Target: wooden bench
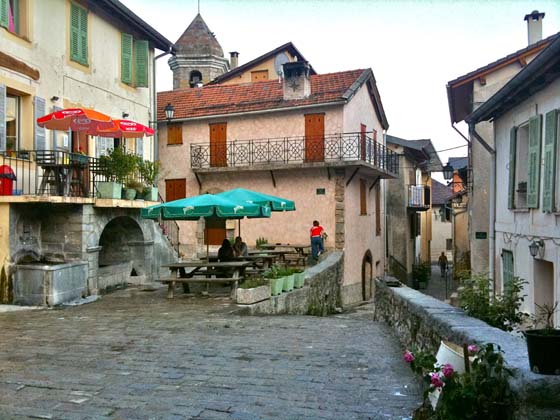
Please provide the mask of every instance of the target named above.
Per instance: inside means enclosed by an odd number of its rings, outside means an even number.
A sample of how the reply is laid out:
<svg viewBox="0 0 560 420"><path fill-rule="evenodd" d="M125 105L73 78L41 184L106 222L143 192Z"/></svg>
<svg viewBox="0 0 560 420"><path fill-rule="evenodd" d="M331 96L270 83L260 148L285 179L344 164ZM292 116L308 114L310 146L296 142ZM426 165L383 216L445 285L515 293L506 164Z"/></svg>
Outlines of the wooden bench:
<svg viewBox="0 0 560 420"><path fill-rule="evenodd" d="M291 265L301 266L305 266L306 264L307 259L307 255L297 254L299 255L286 255L285 259L285 263Z"/></svg>
<svg viewBox="0 0 560 420"><path fill-rule="evenodd" d="M243 278L225 277L216 277L212 278L204 277L178 278L163 278L158 281L162 283L168 285L168 291L167 298L171 300L174 296L175 288L175 284L178 283L186 284L193 283L228 283L232 284L232 296L234 293L238 283Z"/></svg>

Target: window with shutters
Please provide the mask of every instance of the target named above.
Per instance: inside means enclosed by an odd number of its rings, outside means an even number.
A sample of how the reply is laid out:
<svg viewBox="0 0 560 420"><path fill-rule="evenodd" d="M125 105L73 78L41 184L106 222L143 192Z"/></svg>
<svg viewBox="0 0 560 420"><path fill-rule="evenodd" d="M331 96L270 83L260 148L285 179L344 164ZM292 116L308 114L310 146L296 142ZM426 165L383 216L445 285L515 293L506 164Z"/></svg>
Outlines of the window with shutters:
<svg viewBox="0 0 560 420"><path fill-rule="evenodd" d="M382 227L381 220L381 190L380 185L378 182L375 187L375 220L376 236L380 236Z"/></svg>
<svg viewBox="0 0 560 420"><path fill-rule="evenodd" d="M95 141L95 155L97 159L101 156L107 156L114 147L114 139L112 138L97 137Z"/></svg>
<svg viewBox="0 0 560 420"><path fill-rule="evenodd" d="M186 179L169 179L165 180L165 190L165 201L167 202L172 201L186 197Z"/></svg>
<svg viewBox="0 0 560 420"><path fill-rule="evenodd" d="M183 144L182 133L182 123L170 123L168 124L167 125L167 145Z"/></svg>
<svg viewBox="0 0 560 420"><path fill-rule="evenodd" d="M514 157L514 161L510 161L510 172L513 168L513 177L514 181L510 188L513 188L514 204L514 208L520 209L527 208L528 174L528 163L529 141L529 124L527 123L517 128L516 139L514 147L515 149L512 153Z"/></svg>
<svg viewBox="0 0 560 420"><path fill-rule="evenodd" d="M83 65L88 66L88 10L74 3L71 3L70 20L70 59Z"/></svg>
<svg viewBox="0 0 560 420"><path fill-rule="evenodd" d="M259 70L257 71L252 71L251 74L251 81L254 82L265 81L269 80L269 77L268 70Z"/></svg>
<svg viewBox="0 0 560 420"><path fill-rule="evenodd" d="M148 41L134 39L132 35L123 33L121 35L121 81L126 84L135 87L148 87L148 82L149 46Z"/></svg>
<svg viewBox="0 0 560 420"><path fill-rule="evenodd" d="M361 179L360 180L360 215L367 215L367 185L365 180Z"/></svg>
<svg viewBox="0 0 560 420"><path fill-rule="evenodd" d="M555 147L556 149L554 154L555 158L555 162L554 169L555 167L554 176L555 185L553 188L554 192L553 202L556 203L554 211L556 212L560 212L560 157L560 110L556 110L556 138Z"/></svg>
<svg viewBox="0 0 560 420"><path fill-rule="evenodd" d="M27 28L26 13L28 5L28 0L0 0L0 25L8 30L8 31L21 37L27 37Z"/></svg>
<svg viewBox="0 0 560 420"><path fill-rule="evenodd" d="M6 150L8 153L17 151L20 147L20 136L21 116L20 97L15 95L7 94L5 104L5 116L6 138Z"/></svg>
<svg viewBox="0 0 560 420"><path fill-rule="evenodd" d="M505 288L513 281L514 277L514 262L513 253L508 250L502 250L502 255L503 273L502 277L503 283L503 287Z"/></svg>

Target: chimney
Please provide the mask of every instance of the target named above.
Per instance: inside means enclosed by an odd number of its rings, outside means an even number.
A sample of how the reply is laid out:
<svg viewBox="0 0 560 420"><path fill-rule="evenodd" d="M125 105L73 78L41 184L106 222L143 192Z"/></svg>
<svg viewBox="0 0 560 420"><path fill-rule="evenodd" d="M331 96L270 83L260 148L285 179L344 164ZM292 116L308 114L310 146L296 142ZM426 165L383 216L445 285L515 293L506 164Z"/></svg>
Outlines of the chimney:
<svg viewBox="0 0 560 420"><path fill-rule="evenodd" d="M238 59L239 53L235 51L234 52L230 52L230 69L235 69L237 66L238 68Z"/></svg>
<svg viewBox="0 0 560 420"><path fill-rule="evenodd" d="M292 100L303 99L309 97L311 93L310 74L310 67L308 61L297 61L293 62L288 62L283 64L283 96L284 100Z"/></svg>
<svg viewBox="0 0 560 420"><path fill-rule="evenodd" d="M527 22L528 36L528 45L531 45L542 40L542 20L546 14L541 12L540 14L538 10L534 10L532 13L525 15L524 20L528 21Z"/></svg>

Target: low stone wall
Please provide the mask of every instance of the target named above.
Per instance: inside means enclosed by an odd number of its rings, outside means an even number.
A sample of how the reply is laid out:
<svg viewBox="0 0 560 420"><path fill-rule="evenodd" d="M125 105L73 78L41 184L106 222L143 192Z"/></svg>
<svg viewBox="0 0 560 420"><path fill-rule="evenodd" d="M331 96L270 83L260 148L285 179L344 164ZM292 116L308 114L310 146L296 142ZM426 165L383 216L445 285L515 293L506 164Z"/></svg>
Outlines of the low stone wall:
<svg viewBox="0 0 560 420"><path fill-rule="evenodd" d="M273 297L268 300L250 305L239 305L239 313L255 315L266 314L291 314L324 316L336 312L336 308L341 308L340 288L343 278L343 252L332 252L321 262L305 270L305 287Z"/></svg>
<svg viewBox="0 0 560 420"><path fill-rule="evenodd" d="M520 419L560 418L560 376L538 375L530 372L525 340L491 326L482 321L468 316L463 311L408 287L388 287L382 280L376 280L374 320L387 322L395 331L404 347L414 347L431 351L435 354L442 339L459 344L468 343L494 343L500 346L504 352L505 361L514 374L510 384L518 395L521 406L518 415Z"/></svg>

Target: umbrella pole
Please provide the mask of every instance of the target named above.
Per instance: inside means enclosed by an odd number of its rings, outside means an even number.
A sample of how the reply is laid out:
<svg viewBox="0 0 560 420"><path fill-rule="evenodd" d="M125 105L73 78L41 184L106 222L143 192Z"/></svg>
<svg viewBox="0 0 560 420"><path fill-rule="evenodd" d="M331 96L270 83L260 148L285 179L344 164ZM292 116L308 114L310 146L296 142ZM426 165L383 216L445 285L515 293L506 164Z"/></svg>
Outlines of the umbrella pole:
<svg viewBox="0 0 560 420"><path fill-rule="evenodd" d="M208 229L206 225L205 226L205 237L207 244L207 252L206 259L208 263L209 261L209 248L208 233Z"/></svg>
<svg viewBox="0 0 560 420"><path fill-rule="evenodd" d="M238 219L238 236L241 237L241 219Z"/></svg>

